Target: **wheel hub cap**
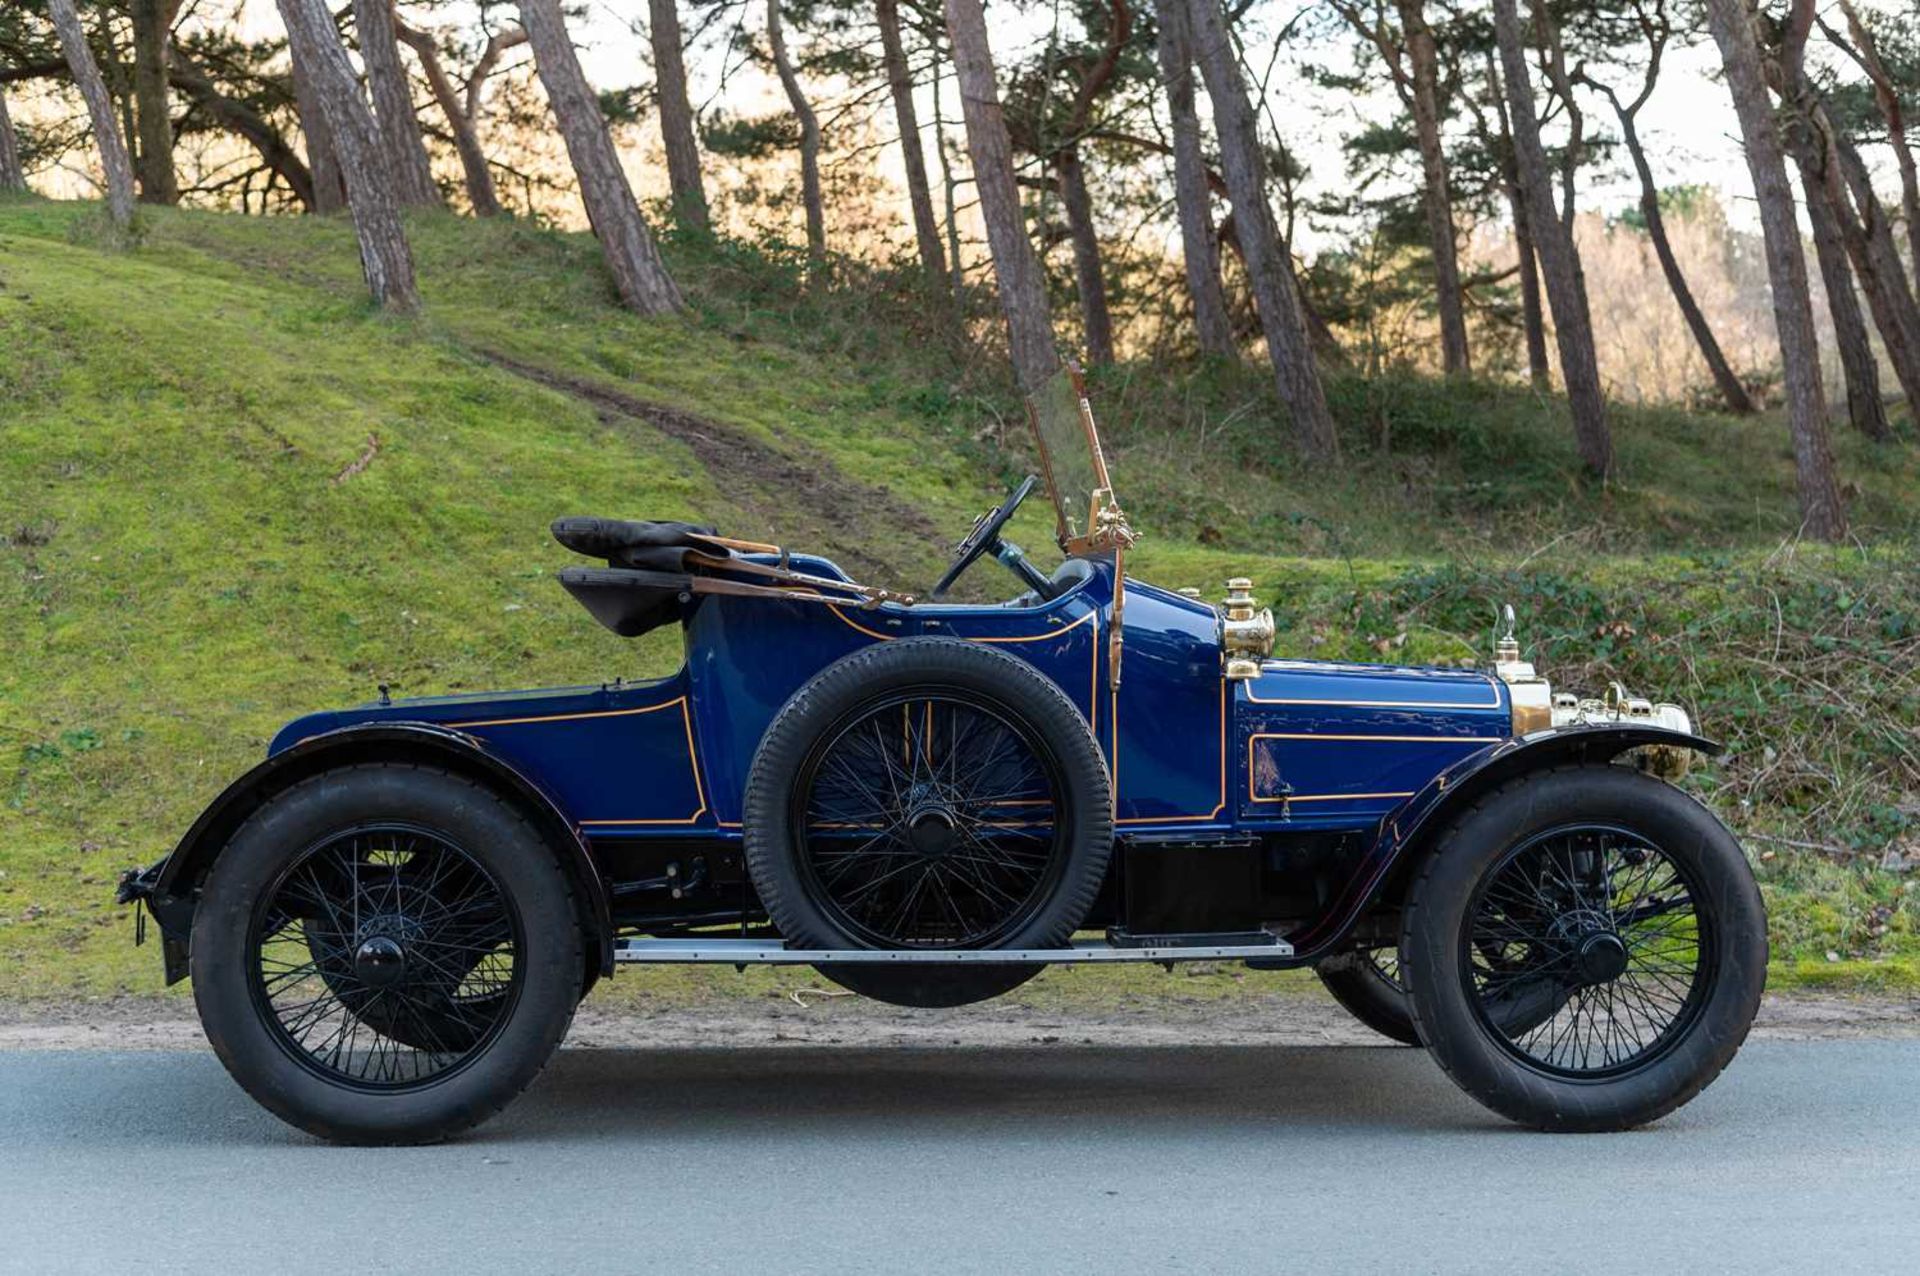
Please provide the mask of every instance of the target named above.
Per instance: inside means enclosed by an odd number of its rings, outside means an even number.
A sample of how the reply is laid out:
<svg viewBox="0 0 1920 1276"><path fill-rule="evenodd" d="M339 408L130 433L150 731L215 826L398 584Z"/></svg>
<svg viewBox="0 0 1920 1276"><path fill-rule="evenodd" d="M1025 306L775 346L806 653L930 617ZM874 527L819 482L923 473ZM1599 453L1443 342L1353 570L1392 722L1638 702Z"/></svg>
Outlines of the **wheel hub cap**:
<svg viewBox="0 0 1920 1276"><path fill-rule="evenodd" d="M916 853L929 858L938 858L951 852L960 839L958 825L951 813L941 808L928 808L915 813L908 820L908 839Z"/></svg>
<svg viewBox="0 0 1920 1276"><path fill-rule="evenodd" d="M399 941L388 935L377 935L364 940L356 949L353 959L355 974L370 987L389 987L406 972L406 951Z"/></svg>
<svg viewBox="0 0 1920 1276"><path fill-rule="evenodd" d="M1626 970L1628 963L1628 950L1617 934L1608 931L1589 935L1582 942L1576 957L1576 967L1582 980L1589 985L1606 983L1616 979Z"/></svg>

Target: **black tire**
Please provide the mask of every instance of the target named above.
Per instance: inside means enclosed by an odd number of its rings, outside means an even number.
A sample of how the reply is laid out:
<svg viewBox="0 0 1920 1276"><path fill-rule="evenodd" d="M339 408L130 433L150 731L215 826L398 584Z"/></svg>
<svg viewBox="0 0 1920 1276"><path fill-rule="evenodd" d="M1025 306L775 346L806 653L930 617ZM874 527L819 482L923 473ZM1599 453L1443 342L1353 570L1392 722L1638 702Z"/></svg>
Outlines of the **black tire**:
<svg viewBox="0 0 1920 1276"><path fill-rule="evenodd" d="M1314 969L1334 999L1366 1026L1394 1041L1411 1046L1423 1045L1410 1009L1397 946L1341 953L1321 961ZM1495 1025L1510 1036L1521 1036L1552 1017L1566 1001L1548 989L1522 989L1488 1002L1488 1011Z"/></svg>
<svg viewBox="0 0 1920 1276"><path fill-rule="evenodd" d="M1026 663L986 646L941 637L879 643L837 661L794 694L770 725L757 750L745 790L744 835L747 866L761 902L790 946L829 948L954 947L1054 947L1064 944L1088 913L1106 871L1112 843L1111 800L1106 767L1083 716L1057 687ZM1024 967L932 969L910 976L867 970L820 973L858 991L912 1005L955 1005L1004 992L1034 973ZM878 918L872 905L883 889L904 894L919 880L931 881L925 901L908 893L899 921ZM833 780L835 759L889 771L878 778ZM986 816L1022 806L1019 820ZM818 819L833 809L847 813L837 823ZM899 735L885 737L898 711ZM870 724L876 744L863 744ZM893 771L895 749L905 760Z"/></svg>
<svg viewBox="0 0 1920 1276"><path fill-rule="evenodd" d="M1732 834L1696 801L1666 783L1622 766L1586 765L1545 770L1503 785L1470 807L1432 846L1408 895L1401 945L1410 1006L1419 1035L1440 1064L1474 1099L1517 1122L1548 1131L1613 1131L1654 1121L1690 1101L1719 1075L1745 1039L1763 995L1768 951L1764 907L1747 859ZM1528 988L1536 1004L1547 984L1547 1014L1529 1013L1520 1026L1501 1031L1483 994L1495 988Z"/></svg>
<svg viewBox="0 0 1920 1276"><path fill-rule="evenodd" d="M1331 956L1316 965L1315 971L1330 994L1359 1021L1381 1035L1406 1046L1422 1045L1406 1002L1406 990L1396 977L1399 967L1397 950L1388 947L1374 950L1356 950Z"/></svg>
<svg viewBox="0 0 1920 1276"><path fill-rule="evenodd" d="M236 1081L275 1115L324 1139L348 1144L414 1144L438 1141L487 1121L532 1083L563 1039L583 989L583 939L570 883L553 850L511 804L484 786L439 769L398 764L364 764L322 773L270 798L235 834L208 874L196 913L190 966L198 1011L213 1050ZM391 875L389 925L375 939L399 938L400 962L426 971L431 954L463 940L487 946L489 982L472 1003L457 1000L470 967L441 978L395 985L395 997L419 997L427 1009L390 1042L393 1015L362 1015L377 998L349 995L350 976L323 959L337 948L324 945L309 969L288 969L288 959L267 954L310 949L313 921L296 917L288 899L321 917L335 900L331 864L352 861L354 900L368 900L377 881L360 894L359 866L376 875L375 859ZM436 1023L479 1023L463 1039L426 1046ZM432 911L455 876L465 882L459 904ZM431 878L404 878L430 849L436 857ZM288 1002L288 987L312 990L316 1003ZM343 1035L331 1054L313 1038L322 1031ZM354 911L355 945L374 907ZM470 929L474 917L485 917L485 937Z"/></svg>

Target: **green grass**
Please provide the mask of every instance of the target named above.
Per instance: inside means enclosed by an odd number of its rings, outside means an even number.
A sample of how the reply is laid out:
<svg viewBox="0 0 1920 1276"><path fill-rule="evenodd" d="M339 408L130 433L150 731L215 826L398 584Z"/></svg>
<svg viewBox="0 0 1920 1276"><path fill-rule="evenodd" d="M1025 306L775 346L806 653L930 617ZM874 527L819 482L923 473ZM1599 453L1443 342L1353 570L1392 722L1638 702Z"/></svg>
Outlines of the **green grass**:
<svg viewBox="0 0 1920 1276"><path fill-rule="evenodd" d="M888 583L924 588L957 533L1029 462L1005 374L902 278L845 267L834 287L804 287L792 262L733 244L668 245L695 310L685 319L645 320L615 309L592 241L520 223L422 217L411 225L427 310L408 322L369 313L347 224L145 209L136 247L114 251L88 205L0 201L0 999L155 992L157 955L129 947L130 915L105 902L118 869L155 858L292 713L366 697L378 682L408 694L655 675L678 661L676 634L625 642L592 624L550 581L566 558L544 529L564 512L696 519L853 559ZM1215 591L1228 574L1255 575L1295 654L1429 661L1479 658L1495 598L1514 601L1536 656L1556 678L1596 689L1608 677L1687 700L1734 752L1689 782L1752 839L1772 909L1780 981L1905 988L1920 984L1920 899L1877 860L1890 845L1920 857L1916 448L1838 439L1861 545L1842 552L1795 547L1790 455L1778 421L1619 410L1620 476L1602 491L1578 480L1562 405L1506 386L1334 380L1347 460L1339 467L1301 463L1258 369L1120 367L1094 379L1123 495L1147 536L1131 565L1151 580ZM711 421L755 458L832 472L853 501L797 496L755 463L707 468L691 444L505 370L503 357ZM1030 996L1231 995L1242 975L1207 971L1168 983L1134 972L1076 972L1042 980ZM653 972L616 981L623 997L669 1000L782 987L773 977ZM1030 548L1050 539L1037 504L1017 524ZM1766 836L1834 847L1810 854Z"/></svg>

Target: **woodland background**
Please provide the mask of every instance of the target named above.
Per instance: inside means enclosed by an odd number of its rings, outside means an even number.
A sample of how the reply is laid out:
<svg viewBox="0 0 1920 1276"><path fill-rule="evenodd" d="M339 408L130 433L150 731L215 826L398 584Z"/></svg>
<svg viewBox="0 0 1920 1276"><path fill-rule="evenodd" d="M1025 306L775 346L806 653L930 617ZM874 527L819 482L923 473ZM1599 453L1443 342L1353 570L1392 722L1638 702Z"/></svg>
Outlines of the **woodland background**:
<svg viewBox="0 0 1920 1276"><path fill-rule="evenodd" d="M1920 185L1912 153L1920 93L1920 14L1901 0L960 0L431 3L424 0L7 0L0 33L0 998L117 996L158 987L107 898L117 869L153 859L289 714L391 685L405 694L664 673L679 657L666 639L629 645L591 628L551 586L545 523L561 512L697 518L830 553L858 573L920 588L973 513L1029 465L1018 397L1070 357L1086 366L1149 579L1216 592L1227 574L1253 574L1292 654L1452 663L1484 662L1495 605L1513 602L1531 655L1561 685L1626 684L1685 702L1730 751L1688 781L1749 843L1773 912L1777 982L1920 987L1920 501ZM1726 110L1728 167L1661 146L1703 92ZM702 979L615 981L634 996L719 995ZM1042 514L1027 512L1023 543L1050 540Z"/></svg>

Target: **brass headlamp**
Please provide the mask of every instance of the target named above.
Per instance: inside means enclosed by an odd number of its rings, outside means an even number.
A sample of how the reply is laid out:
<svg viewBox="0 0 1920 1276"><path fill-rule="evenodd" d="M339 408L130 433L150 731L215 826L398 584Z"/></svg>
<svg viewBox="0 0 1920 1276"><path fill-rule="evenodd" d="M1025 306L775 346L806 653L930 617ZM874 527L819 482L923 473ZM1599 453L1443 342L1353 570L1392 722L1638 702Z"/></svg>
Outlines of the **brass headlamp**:
<svg viewBox="0 0 1920 1276"><path fill-rule="evenodd" d="M1595 699L1554 692L1548 679L1539 675L1530 662L1521 659L1512 606L1503 607L1504 631L1495 646L1494 675L1508 687L1512 713L1512 734L1519 737L1550 728L1628 722L1685 734L1692 733L1691 718L1681 706L1630 695L1620 682L1612 682L1603 698ZM1645 770L1675 780L1689 769L1693 755L1689 749L1654 744L1635 751Z"/></svg>
<svg viewBox="0 0 1920 1276"><path fill-rule="evenodd" d="M1227 582L1227 595L1222 608L1222 640L1225 677L1230 680L1247 680L1259 676L1262 660L1271 654L1276 640L1276 626L1270 609L1255 609L1251 579L1236 576Z"/></svg>

